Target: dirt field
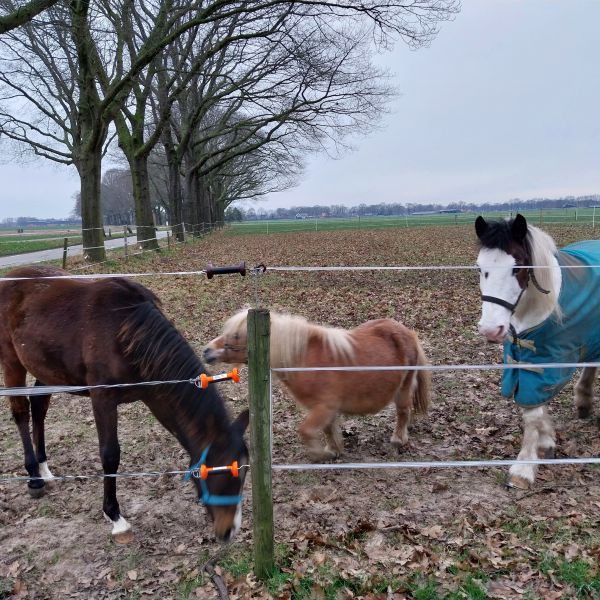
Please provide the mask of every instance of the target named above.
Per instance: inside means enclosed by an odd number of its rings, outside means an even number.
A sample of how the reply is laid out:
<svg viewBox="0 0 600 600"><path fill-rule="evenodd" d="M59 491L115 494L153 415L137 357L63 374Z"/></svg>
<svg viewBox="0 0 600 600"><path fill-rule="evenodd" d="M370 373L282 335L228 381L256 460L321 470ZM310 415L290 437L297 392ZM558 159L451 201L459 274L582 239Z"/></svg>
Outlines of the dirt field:
<svg viewBox="0 0 600 600"><path fill-rule="evenodd" d="M278 570L267 584L257 582L252 574L250 487L247 483L243 529L237 541L223 550L212 540L204 509L196 504L192 487L176 477L119 481L118 492L122 508L135 529L135 541L124 548L113 544L101 512L101 485L98 481L59 483L41 500L30 500L24 484L0 483L0 598L219 598L212 581L201 569L208 559L219 552L218 569L232 598L412 598L423 600L442 598L600 598L600 469L588 466L541 468L535 487L529 493L505 489L506 469L274 473L274 503ZM393 317L417 330L432 363L481 363L501 361L501 348L487 344L478 336L479 294L475 271L418 272L268 273L258 278L146 278L141 281L155 291L178 328L198 349L219 331L224 320L243 305L259 304L275 309L293 311L321 323L350 327L372 318ZM198 270L209 262L278 265L378 265L473 264L477 251L471 228L447 227L229 237L223 231L166 256L130 262L128 270ZM432 413L412 425L410 446L400 460L515 458L521 442L520 420L513 404L499 397L499 371L435 373ZM46 422L49 463L55 474L79 474L100 471L96 434L88 400L68 397L55 397ZM121 470L169 470L187 467L185 453L140 403L120 410ZM345 462L399 460L389 442L394 414L392 406L375 417L344 419ZM576 420L570 386L551 404L558 435L558 457L600 455L599 405L592 420ZM302 413L278 385L274 391L274 462L306 462L296 431ZM0 411L0 474L23 475L21 444L8 410ZM221 383L220 390L234 414L246 406L246 386ZM560 245L592 235L584 227L556 227L549 230Z"/></svg>

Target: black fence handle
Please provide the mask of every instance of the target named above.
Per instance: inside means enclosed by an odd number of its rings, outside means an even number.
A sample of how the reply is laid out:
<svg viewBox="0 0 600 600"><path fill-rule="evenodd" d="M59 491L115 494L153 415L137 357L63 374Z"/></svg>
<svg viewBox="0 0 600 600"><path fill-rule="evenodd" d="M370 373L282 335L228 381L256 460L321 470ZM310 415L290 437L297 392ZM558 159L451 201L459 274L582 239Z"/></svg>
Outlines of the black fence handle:
<svg viewBox="0 0 600 600"><path fill-rule="evenodd" d="M206 268L206 275L208 279L211 279L214 275L232 274L238 273L245 277L246 273L246 265L244 260L237 265L232 265L221 267L214 267L210 262Z"/></svg>

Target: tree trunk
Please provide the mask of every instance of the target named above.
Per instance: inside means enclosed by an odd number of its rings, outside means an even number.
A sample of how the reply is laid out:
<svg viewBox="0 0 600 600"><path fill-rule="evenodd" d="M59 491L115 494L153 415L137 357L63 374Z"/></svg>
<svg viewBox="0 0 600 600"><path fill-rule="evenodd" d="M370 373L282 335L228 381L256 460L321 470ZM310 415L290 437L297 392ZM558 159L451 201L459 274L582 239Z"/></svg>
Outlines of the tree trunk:
<svg viewBox="0 0 600 600"><path fill-rule="evenodd" d="M96 64L94 60L94 44L89 30L88 17L90 4L89 0L72 0L69 5L72 17L71 35L77 54L78 64L77 83L79 91L78 108L78 130L79 134L75 163L79 172L81 183L82 234L85 259L95 262L103 261L106 257L104 245L104 231L102 225L101 200L100 196L102 149L107 136L108 124L102 120L99 114L101 103L96 86Z"/></svg>
<svg viewBox="0 0 600 600"><path fill-rule="evenodd" d="M159 249L154 222L150 197L148 166L147 162L148 158L145 154L134 157L129 161L132 179L133 192L137 227L137 241L141 248L145 250L150 249L155 250Z"/></svg>
<svg viewBox="0 0 600 600"><path fill-rule="evenodd" d="M173 145L170 128L166 127L163 136L163 144L168 165L168 170L169 212L169 220L173 234L178 242L185 242L183 223L184 219L182 203L182 190L180 172L180 163Z"/></svg>
<svg viewBox="0 0 600 600"><path fill-rule="evenodd" d="M198 179L195 171L187 170L185 178L186 196L189 212L189 217L191 220L191 230L193 235L196 236L200 234L201 230L201 220L199 212L198 183Z"/></svg>
<svg viewBox="0 0 600 600"><path fill-rule="evenodd" d="M223 201L218 201L220 202L215 203L215 219L217 227L221 228L223 226L225 218L224 214L225 212L225 205Z"/></svg>
<svg viewBox="0 0 600 600"><path fill-rule="evenodd" d="M101 149L93 152L86 153L84 157L79 161L77 166L80 177L83 250L85 259L93 262L97 262L105 260L104 236L102 220L100 194L101 172Z"/></svg>
<svg viewBox="0 0 600 600"><path fill-rule="evenodd" d="M202 225L202 232L210 231L212 222L208 201L208 192L205 185L196 172L195 171L194 175L197 192L196 194L198 207L197 211Z"/></svg>

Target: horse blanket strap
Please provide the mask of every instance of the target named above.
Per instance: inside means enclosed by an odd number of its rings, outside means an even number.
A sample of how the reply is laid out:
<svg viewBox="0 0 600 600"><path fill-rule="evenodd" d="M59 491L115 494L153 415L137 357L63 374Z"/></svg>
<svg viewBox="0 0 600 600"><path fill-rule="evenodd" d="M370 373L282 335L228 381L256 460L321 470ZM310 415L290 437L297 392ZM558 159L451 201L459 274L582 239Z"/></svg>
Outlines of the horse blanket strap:
<svg viewBox="0 0 600 600"><path fill-rule="evenodd" d="M189 481L192 476L199 479L202 495L199 501L206 506L228 506L237 505L241 503L243 499L243 495L222 495L210 494L206 481L200 477L199 473L202 466L206 464L206 460L210 447L210 443L203 451L199 460L189 468L184 477L184 481Z"/></svg>
<svg viewBox="0 0 600 600"><path fill-rule="evenodd" d="M558 301L563 317L559 320L553 315L538 325L518 333L512 328L504 346L504 363L541 363L595 361L600 359L600 268L563 268L561 289ZM502 396L514 398L517 404L527 408L543 405L557 395L570 380L575 372L575 368L529 369L505 370L502 377ZM557 255L558 264L563 267L600 264L600 241L593 240L573 244L562 249Z"/></svg>

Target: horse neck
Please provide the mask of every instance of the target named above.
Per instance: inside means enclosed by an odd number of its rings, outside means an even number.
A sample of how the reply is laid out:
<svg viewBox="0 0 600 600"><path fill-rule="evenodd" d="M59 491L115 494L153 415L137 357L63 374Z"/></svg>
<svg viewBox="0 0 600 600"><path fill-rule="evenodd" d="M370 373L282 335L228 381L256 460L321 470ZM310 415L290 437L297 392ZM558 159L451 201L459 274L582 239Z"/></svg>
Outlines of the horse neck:
<svg viewBox="0 0 600 600"><path fill-rule="evenodd" d="M538 325L547 319L554 313L560 318L560 309L558 304L558 300L562 284L562 273L555 255L549 259L548 277L541 287L548 289L550 293L546 294L540 292L530 280L527 288L524 293L511 320L511 322L517 333ZM539 272L542 270L533 270Z"/></svg>
<svg viewBox="0 0 600 600"><path fill-rule="evenodd" d="M204 367L189 344L165 317L152 298L134 306L120 328L118 337L123 344L125 354L140 381L181 380L185 383L169 384L148 388L143 400L162 425L174 435L193 458L198 458L202 449L214 439L229 429L229 419L222 401L216 389L212 387L201 390L185 380L194 378L204 371Z"/></svg>
<svg viewBox="0 0 600 600"><path fill-rule="evenodd" d="M314 327L303 318L289 315L282 315L275 313L271 313L271 330L270 353L271 366L274 368L285 367L297 367L302 365L310 337Z"/></svg>
<svg viewBox="0 0 600 600"><path fill-rule="evenodd" d="M228 416L222 401L217 392L211 387L201 390L188 383L169 386L152 396L145 398L144 402L157 419L179 442L189 454L192 460L197 460L200 456L203 449L221 435L228 432L230 427Z"/></svg>

